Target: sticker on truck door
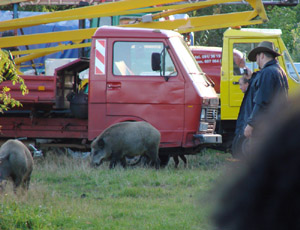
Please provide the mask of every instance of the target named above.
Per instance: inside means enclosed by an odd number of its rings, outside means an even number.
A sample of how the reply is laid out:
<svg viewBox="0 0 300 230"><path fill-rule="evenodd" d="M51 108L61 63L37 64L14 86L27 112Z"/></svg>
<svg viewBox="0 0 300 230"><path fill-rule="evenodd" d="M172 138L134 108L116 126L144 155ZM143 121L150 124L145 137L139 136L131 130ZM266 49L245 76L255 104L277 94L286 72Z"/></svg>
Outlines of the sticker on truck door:
<svg viewBox="0 0 300 230"><path fill-rule="evenodd" d="M95 74L105 74L105 56L106 44L106 40L104 39L97 39L96 41L95 48L96 46L95 53Z"/></svg>

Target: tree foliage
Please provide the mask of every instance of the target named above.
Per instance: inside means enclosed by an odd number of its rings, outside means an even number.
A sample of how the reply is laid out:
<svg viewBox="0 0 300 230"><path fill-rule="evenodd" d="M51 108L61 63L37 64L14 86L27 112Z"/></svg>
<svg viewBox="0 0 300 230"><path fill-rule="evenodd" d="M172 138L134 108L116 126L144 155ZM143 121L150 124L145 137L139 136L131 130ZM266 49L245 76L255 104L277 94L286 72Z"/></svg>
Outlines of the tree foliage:
<svg viewBox="0 0 300 230"><path fill-rule="evenodd" d="M300 5L293 7L285 7L271 6L265 7L269 22L260 25L248 26L254 28L267 28L282 29L282 38L288 49L294 61L300 62ZM195 33L195 45L212 46L217 46L221 47L223 43L222 38L223 38L223 34L226 29L218 29L214 30L199 31ZM209 8L202 9L192 13L191 16L199 16L210 15L220 13L226 13L243 11L252 9L249 5L243 4L235 4L231 5L227 4L228 5L219 5L213 6Z"/></svg>
<svg viewBox="0 0 300 230"><path fill-rule="evenodd" d="M282 38L294 61L300 62L300 48L299 44L300 38L300 32L299 28L300 24L300 4L295 7L280 7L276 6L267 8L267 13L269 20L267 23L260 25L255 26L258 28L274 28L282 30Z"/></svg>
<svg viewBox="0 0 300 230"><path fill-rule="evenodd" d="M8 51L0 49L0 86L3 81L11 81L13 85L18 84L23 95L27 94L28 90L25 84L24 79L18 76L15 65L12 58L10 53ZM10 88L6 86L0 88L0 113L16 106L23 106L19 101L12 98L10 92ZM64 6L32 5L27 5L23 7L19 7L19 11L27 11L48 12L52 12L60 10L64 10L74 8L74 6ZM0 10L4 10L13 11L13 3L5 6L0 6Z"/></svg>
<svg viewBox="0 0 300 230"><path fill-rule="evenodd" d="M18 10L21 11L25 11L42 12L51 12L65 10L74 8L77 6L69 5L24 5L26 6L19 7ZM14 11L13 10L13 4L8 4L10 5L0 6L0 10Z"/></svg>
<svg viewBox="0 0 300 230"><path fill-rule="evenodd" d="M4 81L11 81L13 85L18 84L20 85L20 89L23 95L27 94L28 90L23 79L17 74L15 65L11 57L11 55L8 51L0 49L0 84ZM8 110L8 108L17 106L21 106L20 102L11 97L10 90L7 86L3 86L0 92L0 101L3 101L0 105L0 112L2 112L6 110Z"/></svg>
<svg viewBox="0 0 300 230"><path fill-rule="evenodd" d="M223 43L223 33L225 32L226 28L222 29L208 30L195 32L195 45L211 46L215 46L222 47ZM194 17L197 16L203 16L217 14L223 14L235 12L243 11L251 9L251 7L247 5L241 4L228 5L223 4L225 5L217 5L206 8L200 9L202 10L195 11L190 15Z"/></svg>

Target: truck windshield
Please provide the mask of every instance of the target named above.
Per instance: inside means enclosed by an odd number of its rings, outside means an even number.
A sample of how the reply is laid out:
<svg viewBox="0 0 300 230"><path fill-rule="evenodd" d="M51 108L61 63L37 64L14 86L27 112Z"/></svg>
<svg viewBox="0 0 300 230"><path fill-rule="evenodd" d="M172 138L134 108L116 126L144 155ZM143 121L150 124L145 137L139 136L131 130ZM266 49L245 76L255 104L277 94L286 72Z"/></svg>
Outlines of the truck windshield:
<svg viewBox="0 0 300 230"><path fill-rule="evenodd" d="M184 41L185 40L178 38L180 37L171 37L170 40L179 58L183 64L185 68L189 74L202 74L203 72L199 66L187 45ZM207 80L204 74L203 77Z"/></svg>
<svg viewBox="0 0 300 230"><path fill-rule="evenodd" d="M284 56L287 72L287 73L292 79L298 83L300 83L300 79L297 68L296 67L293 63L291 59L291 58L286 50L283 53L283 58Z"/></svg>

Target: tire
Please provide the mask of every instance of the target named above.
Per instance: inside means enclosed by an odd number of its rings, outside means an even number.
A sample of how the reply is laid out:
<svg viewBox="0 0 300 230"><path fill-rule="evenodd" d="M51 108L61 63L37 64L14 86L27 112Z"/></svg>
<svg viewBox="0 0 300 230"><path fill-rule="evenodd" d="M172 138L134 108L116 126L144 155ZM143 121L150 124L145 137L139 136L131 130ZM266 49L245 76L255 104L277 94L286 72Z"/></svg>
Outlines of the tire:
<svg viewBox="0 0 300 230"><path fill-rule="evenodd" d="M168 154L159 154L160 162L160 167L166 167L167 166L170 159L170 155Z"/></svg>
<svg viewBox="0 0 300 230"><path fill-rule="evenodd" d="M134 156L132 157L126 157L126 164L129 166L134 166L138 164L139 163L140 163L142 156Z"/></svg>

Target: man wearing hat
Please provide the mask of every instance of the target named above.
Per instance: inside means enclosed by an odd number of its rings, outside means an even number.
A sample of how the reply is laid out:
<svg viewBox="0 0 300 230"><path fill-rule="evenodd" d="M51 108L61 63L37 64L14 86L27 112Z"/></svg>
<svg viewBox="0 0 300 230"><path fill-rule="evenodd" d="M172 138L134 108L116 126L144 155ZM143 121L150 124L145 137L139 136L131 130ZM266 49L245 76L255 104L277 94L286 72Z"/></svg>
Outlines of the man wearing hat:
<svg viewBox="0 0 300 230"><path fill-rule="evenodd" d="M282 55L275 51L274 44L268 41L264 41L259 43L257 47L251 50L248 55L248 59L253 62L257 61L256 62L260 69L256 74L255 79L251 83L249 90L252 90L253 100L253 107L251 112L248 117L246 126L244 130L244 134L247 139L252 136L253 129L257 122L258 116L266 111L271 103L272 103L274 98L279 95L283 97L287 100L288 92L288 83L286 75L284 71L280 66L276 58Z"/></svg>
<svg viewBox="0 0 300 230"><path fill-rule="evenodd" d="M247 66L248 73L245 77L249 79L249 85L245 93L240 109L236 125L235 136L232 145L232 156L238 158L243 157L248 154L248 149L249 139L252 135L253 130L256 124L258 116L264 113L276 96L282 93L287 100L288 84L285 72L280 66L275 57L282 56L275 51L273 43L268 41L263 41L255 48L250 51L248 58L251 61L256 62L260 69L261 70L253 73Z"/></svg>

